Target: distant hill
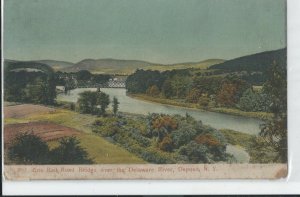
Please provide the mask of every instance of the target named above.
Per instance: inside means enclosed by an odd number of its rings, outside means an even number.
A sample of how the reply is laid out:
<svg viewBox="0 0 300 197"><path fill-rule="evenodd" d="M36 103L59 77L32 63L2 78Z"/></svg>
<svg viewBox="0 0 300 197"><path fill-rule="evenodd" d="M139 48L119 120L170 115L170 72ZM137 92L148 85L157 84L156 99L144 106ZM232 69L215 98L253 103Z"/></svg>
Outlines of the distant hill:
<svg viewBox="0 0 300 197"><path fill-rule="evenodd" d="M4 61L4 65L7 65L12 63L21 62L27 62L36 63L45 64L53 68L55 71L70 67L74 65L74 63L64 61L50 60L39 60L27 61L23 61L11 60L7 59Z"/></svg>
<svg viewBox="0 0 300 197"><path fill-rule="evenodd" d="M199 62L180 63L176 64L159 64L136 60L129 60L107 59L97 59L99 60L91 59L86 59L77 63L72 66L67 68L61 69L61 71L70 72L76 72L80 70L89 70L90 72L97 73L120 74L129 74L133 73L137 69L144 69L157 70L162 71L175 69L192 68L198 68L205 69L212 65L219 63L224 62L224 60L216 59L211 59Z"/></svg>
<svg viewBox="0 0 300 197"><path fill-rule="evenodd" d="M210 66L209 69L220 69L232 71L258 71L265 72L272 64L275 61L281 65L286 67L287 49L285 48L283 49L276 50L272 51L269 51L241 57L234 59L221 63Z"/></svg>
<svg viewBox="0 0 300 197"><path fill-rule="evenodd" d="M70 67L74 65L74 63L64 61L50 60L37 60L39 61L34 61L36 62L46 64L50 66L55 70L60 70Z"/></svg>
<svg viewBox="0 0 300 197"><path fill-rule="evenodd" d="M97 59L99 60L91 59L85 59L75 64L71 67L66 68L61 70L61 71L70 72L76 72L80 70L87 70L91 72L102 73L116 73L114 72L122 73L122 72L126 73L136 69L141 68L148 67L154 64L151 63L142 61L132 60L127 60L107 59Z"/></svg>

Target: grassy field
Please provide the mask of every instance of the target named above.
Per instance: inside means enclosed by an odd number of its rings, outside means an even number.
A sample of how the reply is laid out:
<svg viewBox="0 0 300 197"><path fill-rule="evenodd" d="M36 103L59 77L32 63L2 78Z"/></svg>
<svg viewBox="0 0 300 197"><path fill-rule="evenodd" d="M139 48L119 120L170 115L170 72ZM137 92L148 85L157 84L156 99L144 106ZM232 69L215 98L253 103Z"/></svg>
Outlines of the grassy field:
<svg viewBox="0 0 300 197"><path fill-rule="evenodd" d="M89 154L90 157L94 160L96 164L116 164L120 163L125 164L135 164L146 163L145 161L139 158L122 148L107 141L103 138L97 135L93 134L91 129L91 125L96 118L95 116L80 114L72 111L60 109L56 109L55 111L45 112L38 114L36 113L32 115L24 116L16 118L5 118L4 120L5 124L21 123L46 121L58 124L76 129L80 131L80 134L76 136L79 138L81 145ZM56 140L49 142L49 146L53 148L58 144Z"/></svg>
<svg viewBox="0 0 300 197"><path fill-rule="evenodd" d="M127 92L127 95L133 98L139 99L152 102L170 105L184 107L190 108L194 108L205 111L203 110L205 109L201 109L199 105L194 103L189 103L177 101L175 100L162 98L149 96L145 94L128 94ZM242 111L238 109L228 108L222 108L218 107L220 108L207 108L204 110L215 112L229 114L233 115L249 117L263 119L268 119L272 118L273 114L272 113L262 112L248 112Z"/></svg>

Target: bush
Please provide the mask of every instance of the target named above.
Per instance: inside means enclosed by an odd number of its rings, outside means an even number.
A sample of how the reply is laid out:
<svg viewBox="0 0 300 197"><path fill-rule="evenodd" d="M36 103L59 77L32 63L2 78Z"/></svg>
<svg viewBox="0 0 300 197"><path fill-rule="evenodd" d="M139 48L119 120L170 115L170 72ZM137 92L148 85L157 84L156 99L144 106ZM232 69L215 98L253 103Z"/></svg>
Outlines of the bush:
<svg viewBox="0 0 300 197"><path fill-rule="evenodd" d="M175 148L178 148L183 145L188 143L189 142L194 138L197 133L197 132L191 125L187 124L186 124L177 130L172 132L171 137L173 141Z"/></svg>
<svg viewBox="0 0 300 197"><path fill-rule="evenodd" d="M174 159L169 156L165 154L161 153L154 149L148 148L141 153L141 157L146 161L151 162L149 163L162 164L166 164L175 163Z"/></svg>
<svg viewBox="0 0 300 197"><path fill-rule="evenodd" d="M59 142L59 146L50 151L46 142L42 141L42 139L36 135L27 133L18 135L12 145L8 150L8 156L10 160L18 164L89 164L93 162L88 156L87 152L79 146L79 141L74 137L62 138Z"/></svg>
<svg viewBox="0 0 300 197"><path fill-rule="evenodd" d="M209 163L210 161L210 159L208 157L208 150L206 146L201 144L196 143L195 141L191 141L191 142L184 146L183 146L179 149L179 153L182 155L187 156L190 162L197 163Z"/></svg>
<svg viewBox="0 0 300 197"><path fill-rule="evenodd" d="M238 107L242 110L245 111L269 111L269 107L271 103L267 97L267 95L263 93L259 93L255 92L251 89L247 89L243 94L239 101Z"/></svg>
<svg viewBox="0 0 300 197"><path fill-rule="evenodd" d="M165 136L161 142L159 144L159 149L165 151L171 152L173 149L173 142L170 136L168 135L166 136Z"/></svg>
<svg viewBox="0 0 300 197"><path fill-rule="evenodd" d="M60 145L56 148L53 149L50 154L51 156L51 163L54 164L90 164L94 162L89 158L88 159L88 154L84 149L79 146L79 140L74 137L69 137L67 138L63 138L59 141Z"/></svg>
<svg viewBox="0 0 300 197"><path fill-rule="evenodd" d="M18 134L13 143L9 149L8 150L8 158L12 161L17 163L18 164L45 164L49 162L49 152L48 145L39 137L33 134L29 133L26 133L22 134Z"/></svg>

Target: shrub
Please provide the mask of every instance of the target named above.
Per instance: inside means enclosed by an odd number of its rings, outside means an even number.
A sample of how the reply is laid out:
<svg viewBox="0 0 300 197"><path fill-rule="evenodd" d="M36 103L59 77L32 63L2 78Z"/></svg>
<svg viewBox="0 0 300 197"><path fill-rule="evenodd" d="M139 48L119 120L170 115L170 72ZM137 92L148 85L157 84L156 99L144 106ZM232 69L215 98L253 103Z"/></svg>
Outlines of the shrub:
<svg viewBox="0 0 300 197"><path fill-rule="evenodd" d="M150 162L151 163L160 164L164 164L169 163L167 164L174 163L175 163L174 159L169 156L169 155L161 153L156 150L151 148L147 148L141 153L141 157L146 161Z"/></svg>
<svg viewBox="0 0 300 197"><path fill-rule="evenodd" d="M188 143L189 142L194 138L197 133L197 132L192 126L188 124L184 124L184 126L182 126L177 130L176 130L171 133L171 137L173 141L175 148L178 148L183 145Z"/></svg>
<svg viewBox="0 0 300 197"><path fill-rule="evenodd" d="M50 154L52 159L51 158L51 163L54 164L90 164L94 162L89 158L88 159L88 154L83 148L79 146L79 140L74 137L69 137L67 138L62 138L59 142L59 146L53 149Z"/></svg>
<svg viewBox="0 0 300 197"><path fill-rule="evenodd" d="M188 157L189 161L195 163L209 163L210 161L210 159L208 157L208 151L207 147L201 144L196 143L195 141L191 141L191 142L184 146L183 146L179 149L179 153Z"/></svg>
<svg viewBox="0 0 300 197"><path fill-rule="evenodd" d="M173 149L173 145L174 147L172 139L168 134L167 136L165 136L161 142L159 144L159 149L165 151L171 152Z"/></svg>
<svg viewBox="0 0 300 197"><path fill-rule="evenodd" d="M203 144L209 146L218 146L222 144L215 138L212 135L208 134L203 134L205 135L200 135L195 138L195 141L199 144Z"/></svg>
<svg viewBox="0 0 300 197"><path fill-rule="evenodd" d="M10 148L9 146L8 153L8 158L18 164L44 164L48 162L50 158L47 156L49 156L49 152L48 145L39 137L33 134L29 133L25 133L23 134L19 134L15 139Z"/></svg>

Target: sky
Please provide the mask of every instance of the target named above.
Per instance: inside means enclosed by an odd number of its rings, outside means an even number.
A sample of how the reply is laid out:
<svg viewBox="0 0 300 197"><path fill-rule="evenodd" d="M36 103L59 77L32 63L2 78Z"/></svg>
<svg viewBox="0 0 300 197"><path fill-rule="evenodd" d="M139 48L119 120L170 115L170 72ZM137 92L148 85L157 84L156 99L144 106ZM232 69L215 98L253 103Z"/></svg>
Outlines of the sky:
<svg viewBox="0 0 300 197"><path fill-rule="evenodd" d="M194 62L213 58L226 59L226 60L250 54L286 47L286 11L285 0L4 0L4 58L18 60L38 60L45 59L69 61L74 63L87 58L97 59L106 58L143 60L158 63L168 64L182 62Z"/></svg>

